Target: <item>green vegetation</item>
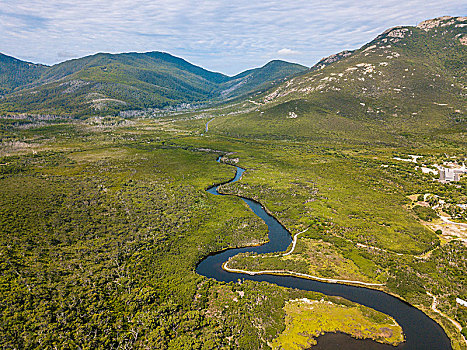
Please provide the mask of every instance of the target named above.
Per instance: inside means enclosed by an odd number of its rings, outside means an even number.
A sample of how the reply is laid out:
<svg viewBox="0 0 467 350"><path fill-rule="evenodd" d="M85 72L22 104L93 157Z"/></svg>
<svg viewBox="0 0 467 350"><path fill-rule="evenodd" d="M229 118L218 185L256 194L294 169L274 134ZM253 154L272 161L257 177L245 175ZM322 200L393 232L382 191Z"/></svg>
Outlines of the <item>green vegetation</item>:
<svg viewBox="0 0 467 350"><path fill-rule="evenodd" d="M306 299L298 299L287 302L284 308L286 315L286 328L271 344L273 349L304 349L316 344L316 337L327 332L334 332L339 331L347 333L356 338L370 338L382 343L387 343L393 345L397 345L405 340L402 330L393 319L383 314L368 308L350 303L342 304L335 304L329 301L313 301Z"/></svg>
<svg viewBox="0 0 467 350"><path fill-rule="evenodd" d="M272 257L261 263L274 268L279 259L287 268L333 278L343 277L385 283L388 290L428 309L431 302L424 289L440 297L439 309L464 324L465 316L455 302L455 296L465 294L463 255L466 247L456 241L440 246L437 236L419 223L409 207L408 193L442 193L460 196L464 189L429 181L430 177L415 169L416 164L392 160L408 151L403 149L325 145L283 141L228 139L221 136L198 137L204 129L202 119L187 119L178 121L170 118L130 120L119 118L96 118L70 123L62 119L40 122L32 117L22 120L3 120L0 188L2 204L2 264L1 285L4 342L10 346L34 347L38 344L64 344L70 348L125 345L137 347L147 344L164 349L181 348L182 342L189 349L241 347L266 348L285 328L284 301L295 298L318 298L306 294L259 283L225 284L209 281L194 272L196 263L210 252L231 246L237 246L264 241L266 232L264 225L237 198L210 196L203 190L210 185L232 177L233 168L213 162L218 154L208 150L217 150L239 160L247 170L239 183L223 186L223 190L249 196L260 201L294 234L310 227L300 238L294 253L286 259ZM433 250L428 259L418 259L412 256ZM359 247L356 243L376 246L388 252ZM418 150L433 155L433 149Z"/></svg>
<svg viewBox="0 0 467 350"><path fill-rule="evenodd" d="M30 77L0 80L0 89L9 96L2 98L0 128L0 275L1 345L6 348L50 348L259 349L297 339L304 344L312 340L297 333L306 326L311 337L322 331L342 331L397 343L397 327L390 334L380 330L392 322L372 311L336 298L254 282L219 283L195 274L196 264L210 253L230 247L257 244L266 240L266 227L239 198L208 195L205 188L233 177L233 167L213 162L220 153L247 169L240 182L220 187L223 192L255 198L293 234L303 231L292 255L234 256L229 267L256 269L284 269L324 277L385 284L381 289L399 296L430 314L446 329L455 349L467 349L460 333L449 319L431 310L434 294L440 312L467 328L467 310L456 302L456 297L467 298L467 249L463 238L438 231L435 204L454 220L465 221L465 210L458 206L467 200L466 176L457 183L439 183L433 174L421 172L420 166L466 161L464 80L466 47L460 44L461 19L448 19L440 31L410 27L388 31L364 47L322 68L303 73L254 97L198 111L114 114L122 110L209 100L237 85L238 95L264 88L272 81L303 69L278 61L232 78L209 72L170 55L158 53L109 55L99 54L47 68L30 66ZM313 310L285 300L302 299L331 301ZM334 319L324 326L303 321L317 314L324 320ZM10 60L5 70L27 69L23 63ZM352 333L348 327L356 322L367 326ZM404 162L410 155L421 155L420 160ZM27 84L38 84L28 90L19 90ZM16 114L25 110L44 114ZM235 90L225 93L234 99ZM206 134L205 123L212 119Z"/></svg>
<svg viewBox="0 0 467 350"><path fill-rule="evenodd" d="M370 278L362 272L364 271L373 277L376 277L372 271L356 265L351 259L349 254L353 250L344 251L349 258L345 258L339 249L332 244L325 241L306 238L300 238L293 254L286 256L271 254L267 256L248 255L240 254L229 260L228 268L245 269L251 271L269 270L272 266L276 270L291 271L298 272L318 277L327 278L336 278L355 281L379 283L375 278ZM358 249L354 249L355 254L358 254Z"/></svg>
<svg viewBox="0 0 467 350"><path fill-rule="evenodd" d="M287 77L302 73L308 69L301 65L278 60L273 60L262 67L249 70L240 73L230 78L230 80L222 84L222 90L221 95L228 98L242 96L250 93L270 89L272 82L283 80Z"/></svg>
<svg viewBox="0 0 467 350"><path fill-rule="evenodd" d="M229 344L224 332L239 332L233 321L210 318L203 311L213 285L194 273L195 264L208 253L230 246L244 245L265 238L265 227L238 199L209 196L203 188L231 176L232 169L214 163L215 155L166 147L159 141L124 131L105 133L67 129L67 137L48 144L57 150L2 157L1 163L1 202L0 243L2 268L0 290L3 320L0 331L3 346L27 348L59 346L69 348L106 348L119 345L141 347L150 343L151 347L181 349L173 340L195 341L199 344ZM56 135L54 128L40 130L42 136Z"/></svg>
<svg viewBox="0 0 467 350"><path fill-rule="evenodd" d="M417 221L404 206L407 202L406 193L423 186L423 176L415 177L419 174L403 166L399 167L387 168L381 166L387 158L378 159L378 152L370 149L349 149L341 151L337 149L322 149L305 145L279 143L275 147L261 147L259 154L239 151L236 155L249 170L244 173L242 182L223 187L224 191L234 192L262 202L278 219L295 233L312 226L304 235L314 238L331 235L341 237L341 245L345 245L345 239L364 244L377 246L391 251L419 254L437 245L438 241L435 235Z"/></svg>
<svg viewBox="0 0 467 350"><path fill-rule="evenodd" d="M460 141L465 145L464 133L467 125L464 90L466 71L464 62L467 55L467 46L460 42L465 37L464 20L460 18L442 20L442 30L436 27L428 31L415 27L396 28L386 32L350 55L324 67L320 70L312 70L289 80L254 98L255 105L249 112L216 119L211 124L211 130L230 137L244 137L270 139L297 139L307 141L331 143L342 140L348 144L373 142L382 145L395 145L408 144L416 140L422 143L433 138L443 139L447 142Z"/></svg>
<svg viewBox="0 0 467 350"><path fill-rule="evenodd" d="M223 187L223 191L230 191L255 198L263 204L294 234L310 227L300 235L294 253L285 257L271 254L267 257L241 255L233 258L229 263L229 267L254 271L265 270L286 270L304 273L319 277L383 283L385 289L426 310L430 308L432 300L426 293L428 291L438 296L440 310L464 325L464 311L455 302L455 298L466 293L465 271L467 267L462 255L467 253L465 244L455 239L441 243L434 232L420 223L412 210L407 196L412 193L432 193L452 198L464 198L465 187L439 183L416 168L417 164L392 160L395 154L393 149L377 147L310 147L308 143L288 142L236 141L234 147L240 151L230 157L239 157L241 166L247 167L241 182ZM445 318L442 323L454 340L453 348L464 348L457 332ZM408 151L412 154L434 154L434 148ZM447 152L457 152L453 148ZM340 165L333 167L334 162Z"/></svg>
<svg viewBox="0 0 467 350"><path fill-rule="evenodd" d="M205 102L227 97L237 97L269 88L274 81L283 79L290 75L304 71L307 67L282 61L273 61L263 67L247 71L233 77L229 77L219 73L212 72L191 64L184 60L162 52L147 52L149 53L98 54L68 61L49 67L29 64L4 55L0 56L0 61L14 62L0 69L0 89L4 86L4 93L16 91L6 96L0 105L0 113L19 113L23 112L80 116L99 114L106 115L128 110L169 107L183 104ZM17 76L23 77L21 81Z"/></svg>
<svg viewBox="0 0 467 350"><path fill-rule="evenodd" d="M426 221L431 221L434 219L438 218L438 216L434 210L429 207L419 206L421 205L417 205L413 207L413 209L414 211L421 220Z"/></svg>
<svg viewBox="0 0 467 350"><path fill-rule="evenodd" d="M285 258L271 254L266 257L238 256L229 261L229 267L250 270L288 270L327 278L348 279L351 275L355 280L384 283L384 289L400 296L428 312L432 299L425 292L430 292L438 297L439 309L462 324L464 317L461 309L454 299L466 293L465 262L461 255L467 253L465 245L456 239L440 237L421 222L412 208L415 203L409 199L415 193L431 193L426 199L439 198L454 203L464 203L466 196L466 186L437 182L432 174L425 174L420 169L420 163L439 164L442 159L457 159L461 164L465 156L461 148L435 140L422 145L415 140L410 146L386 147L377 143L353 145L343 143L301 142L297 140L275 140L239 138L227 138L210 131L210 136L203 139L188 137L176 141L184 145L202 145L215 149L225 147L236 152L228 157L240 159L239 165L247 169L240 182L222 187L222 191L250 197L260 202L294 234L310 228L300 235L295 252ZM437 317L452 338L454 348L462 350L465 346L458 332L447 319ZM393 157L410 158L408 154L424 155L418 163L398 161ZM183 122L194 127L196 122Z"/></svg>
<svg viewBox="0 0 467 350"><path fill-rule="evenodd" d="M23 87L28 84L29 84L38 79L47 68L47 66L22 61L0 53L0 96L4 95L13 91L17 88Z"/></svg>

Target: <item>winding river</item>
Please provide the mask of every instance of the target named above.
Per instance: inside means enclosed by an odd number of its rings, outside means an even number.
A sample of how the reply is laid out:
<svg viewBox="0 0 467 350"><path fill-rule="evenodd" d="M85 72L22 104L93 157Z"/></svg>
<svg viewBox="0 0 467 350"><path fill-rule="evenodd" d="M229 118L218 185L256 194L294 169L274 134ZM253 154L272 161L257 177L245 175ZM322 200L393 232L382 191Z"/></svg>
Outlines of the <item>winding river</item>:
<svg viewBox="0 0 467 350"><path fill-rule="evenodd" d="M289 276L267 275L250 275L225 271L222 266L229 258L239 253L252 252L260 254L264 253L283 252L288 248L292 241L291 235L273 216L269 215L259 203L246 198L240 197L249 207L253 212L265 222L268 228L269 241L261 246L230 249L208 256L197 265L196 272L201 275L220 281L227 282L238 281L239 279L257 281L264 281L285 287L317 292L328 295L339 296L374 309L393 317L403 329L406 341L397 347L380 344L374 341L364 340L356 340L347 335L339 334L327 334L318 338L317 349L402 349L407 350L417 349L442 350L451 349L450 340L440 326L421 311L407 303L393 296L377 290L342 284L322 282L308 279ZM226 183L233 183L240 179L245 169L236 166L236 174L234 178ZM217 191L220 184L206 190L213 195L224 195ZM217 161L220 162L220 156Z"/></svg>

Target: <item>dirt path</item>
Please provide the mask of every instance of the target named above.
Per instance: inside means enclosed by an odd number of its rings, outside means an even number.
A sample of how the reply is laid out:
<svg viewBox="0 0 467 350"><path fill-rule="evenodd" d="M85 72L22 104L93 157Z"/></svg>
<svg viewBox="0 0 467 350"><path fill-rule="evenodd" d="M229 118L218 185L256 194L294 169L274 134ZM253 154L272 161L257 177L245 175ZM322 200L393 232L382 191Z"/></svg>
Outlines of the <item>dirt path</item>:
<svg viewBox="0 0 467 350"><path fill-rule="evenodd" d="M449 220L449 218L444 216L440 216L441 219L445 222L450 224L459 225L459 226L467 228L467 224L463 223L460 223Z"/></svg>
<svg viewBox="0 0 467 350"><path fill-rule="evenodd" d="M209 120L205 125L205 131L207 134L209 127L209 123L215 119L216 118L213 118Z"/></svg>
<svg viewBox="0 0 467 350"><path fill-rule="evenodd" d="M222 268L229 272L240 273L252 275L267 274L271 274L286 275L302 277L315 280L331 283L344 283L357 284L367 286L384 286L384 284L373 283L369 283L358 281L352 280L336 279L324 278L307 274L290 271L284 270L270 270L250 271L246 270L229 268L228 266L228 261L223 264Z"/></svg>
<svg viewBox="0 0 467 350"><path fill-rule="evenodd" d="M432 294L429 292L426 294L433 298L431 309L436 313L447 319L461 332L463 328L457 321L451 318L439 310L437 307L438 302L436 296ZM467 339L463 336L462 332L461 335L464 340L467 346Z"/></svg>
<svg viewBox="0 0 467 350"><path fill-rule="evenodd" d="M298 233L294 236L291 250L289 252L282 254L282 256L286 256L292 254L296 246L297 240L299 235L307 231L311 227L308 227L308 228Z"/></svg>

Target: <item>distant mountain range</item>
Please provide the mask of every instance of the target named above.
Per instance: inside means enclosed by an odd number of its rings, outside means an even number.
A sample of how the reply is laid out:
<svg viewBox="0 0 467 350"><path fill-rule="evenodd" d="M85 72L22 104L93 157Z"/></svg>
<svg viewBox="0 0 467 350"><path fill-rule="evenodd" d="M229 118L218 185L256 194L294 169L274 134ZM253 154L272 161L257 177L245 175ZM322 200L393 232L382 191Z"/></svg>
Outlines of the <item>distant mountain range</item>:
<svg viewBox="0 0 467 350"><path fill-rule="evenodd" d="M260 68L249 70L232 77L209 71L167 53L157 52L148 53L98 54L68 61L51 66L40 65L22 61L15 58L0 54L0 93L3 97L0 103L0 112L45 112L86 115L84 114L106 113L127 109L155 108L184 103L194 103L220 99L233 98L269 88L275 82L291 75L306 71L307 67L283 61L272 61Z"/></svg>
<svg viewBox="0 0 467 350"><path fill-rule="evenodd" d="M253 112L223 118L212 123L209 128L233 135L248 135L258 137L293 137L332 139L345 138L355 140L377 139L390 141L405 135L423 135L428 138L432 135L463 138L460 133L467 131L467 17L442 17L425 21L416 26L396 27L389 29L356 51L345 51L322 60L310 70L289 79L254 98L255 106Z"/></svg>
<svg viewBox="0 0 467 350"><path fill-rule="evenodd" d="M467 17L441 17L423 22L417 26L396 27L389 29L358 50L341 52L323 59L311 68L283 61L272 61L260 68L249 70L232 77L209 71L166 53L158 52L110 54L101 53L49 66L30 63L0 54L0 108L0 114L26 112L74 115L111 114L123 110L157 108L185 103L220 102L241 98L254 99L262 113L243 116L242 122L223 120L230 133L240 132L281 134L285 132L300 135L311 132L329 135L354 130L364 138L373 132L382 137L387 129L399 133L433 132L441 130L446 133L466 129L467 59ZM293 118L286 118L292 113Z"/></svg>

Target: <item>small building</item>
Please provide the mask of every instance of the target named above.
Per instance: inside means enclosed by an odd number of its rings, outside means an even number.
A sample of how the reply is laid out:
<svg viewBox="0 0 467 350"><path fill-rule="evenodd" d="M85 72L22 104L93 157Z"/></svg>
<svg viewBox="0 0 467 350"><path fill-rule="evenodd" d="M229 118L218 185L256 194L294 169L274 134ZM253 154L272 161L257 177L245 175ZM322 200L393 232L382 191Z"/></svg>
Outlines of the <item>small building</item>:
<svg viewBox="0 0 467 350"><path fill-rule="evenodd" d="M449 168L439 167L439 176L440 174L439 181L442 182L453 182L458 181L460 180L460 176L467 173L467 168L466 170L465 165L464 165L460 168Z"/></svg>

